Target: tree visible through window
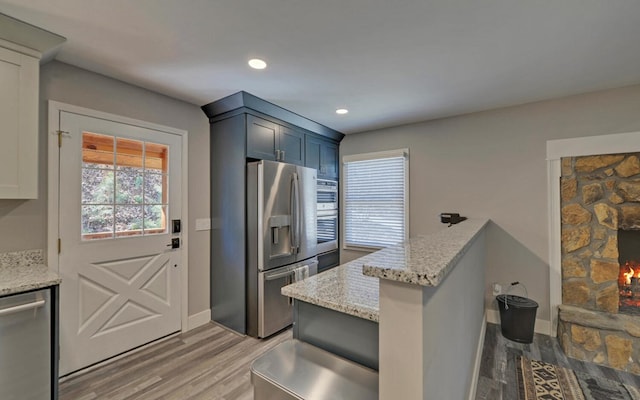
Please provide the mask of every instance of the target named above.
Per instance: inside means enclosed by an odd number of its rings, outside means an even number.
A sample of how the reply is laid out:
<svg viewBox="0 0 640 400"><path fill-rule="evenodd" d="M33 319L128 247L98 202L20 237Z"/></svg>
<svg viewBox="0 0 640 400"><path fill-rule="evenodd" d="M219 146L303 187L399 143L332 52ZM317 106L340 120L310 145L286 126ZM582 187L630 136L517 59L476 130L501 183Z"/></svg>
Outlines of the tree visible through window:
<svg viewBox="0 0 640 400"><path fill-rule="evenodd" d="M82 204L81 217L82 239L86 240L165 233L167 229L168 195L168 146L154 143L88 132L83 132L82 153Z"/></svg>
<svg viewBox="0 0 640 400"><path fill-rule="evenodd" d="M344 243L346 247L356 247L381 248L396 244L407 239L408 226L408 149L345 156L343 160L344 164L344 180L345 236Z"/></svg>

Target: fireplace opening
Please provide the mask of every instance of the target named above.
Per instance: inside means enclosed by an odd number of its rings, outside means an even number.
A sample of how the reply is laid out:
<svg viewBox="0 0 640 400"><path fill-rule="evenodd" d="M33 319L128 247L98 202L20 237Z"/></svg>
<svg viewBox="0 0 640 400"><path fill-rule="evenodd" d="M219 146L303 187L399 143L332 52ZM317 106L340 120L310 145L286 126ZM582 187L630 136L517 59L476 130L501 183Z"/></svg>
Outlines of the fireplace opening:
<svg viewBox="0 0 640 400"><path fill-rule="evenodd" d="M617 236L620 271L618 280L619 292L620 293L619 312L629 314L640 315L640 230L628 230L620 229Z"/></svg>

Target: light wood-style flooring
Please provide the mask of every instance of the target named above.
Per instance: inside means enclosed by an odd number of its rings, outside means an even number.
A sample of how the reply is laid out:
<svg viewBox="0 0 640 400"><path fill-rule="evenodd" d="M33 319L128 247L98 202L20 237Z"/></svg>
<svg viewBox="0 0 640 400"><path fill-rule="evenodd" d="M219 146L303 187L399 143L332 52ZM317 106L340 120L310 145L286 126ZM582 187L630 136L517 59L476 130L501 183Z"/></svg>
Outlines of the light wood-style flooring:
<svg viewBox="0 0 640 400"><path fill-rule="evenodd" d="M266 340L240 336L211 323L194 330L162 341L91 371L71 378L60 384L60 400L119 399L214 400L253 399L249 368L252 361L264 352L291 337L291 330L286 330ZM477 391L476 400L517 400L517 390L515 361L517 356L521 355L585 372L598 376L640 386L640 376L630 374L568 358L563 353L557 339L545 335L535 334L533 344L521 344L505 339L501 334L499 325L487 324Z"/></svg>
<svg viewBox="0 0 640 400"><path fill-rule="evenodd" d="M522 355L531 359L535 359L588 373L591 375L627 383L640 387L640 376L627 373L566 357L563 352L557 339L546 335L535 334L532 344L522 344L511 341L502 336L499 325L488 323L486 332L476 396L476 400L514 400L518 399L517 392L516 369L515 363L518 355Z"/></svg>
<svg viewBox="0 0 640 400"><path fill-rule="evenodd" d="M60 400L117 400L133 399L146 400L158 399L169 400L210 400L253 399L249 368L252 361L261 354L292 336L290 328L266 340L261 340L241 336L211 323L190 331L164 340L86 373L69 378L60 384L59 396Z"/></svg>

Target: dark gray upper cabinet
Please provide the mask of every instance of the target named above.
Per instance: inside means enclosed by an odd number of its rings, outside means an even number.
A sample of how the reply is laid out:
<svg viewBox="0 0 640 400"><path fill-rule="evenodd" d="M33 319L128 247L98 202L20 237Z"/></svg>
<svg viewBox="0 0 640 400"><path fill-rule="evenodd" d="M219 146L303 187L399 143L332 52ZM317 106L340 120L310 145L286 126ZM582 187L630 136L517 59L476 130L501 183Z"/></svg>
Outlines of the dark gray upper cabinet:
<svg viewBox="0 0 640 400"><path fill-rule="evenodd" d="M247 157L259 159L276 161L276 151L278 144L279 125L261 118L256 117L247 113Z"/></svg>
<svg viewBox="0 0 640 400"><path fill-rule="evenodd" d="M320 175L333 178L338 178L338 157L339 159L338 150L338 145L333 142L325 141L325 143L321 146L320 151Z"/></svg>
<svg viewBox="0 0 640 400"><path fill-rule="evenodd" d="M281 161L298 165L304 165L304 143L305 135L302 131L275 123L247 113L247 157L265 160Z"/></svg>
<svg viewBox="0 0 640 400"><path fill-rule="evenodd" d="M320 178L337 179L338 177L338 146L334 141L328 140L312 135L307 135L305 139L305 166L316 169Z"/></svg>
<svg viewBox="0 0 640 400"><path fill-rule="evenodd" d="M280 126L279 142L280 156L280 161L303 166L305 162L305 150L304 146L305 140L305 133L297 129L284 126Z"/></svg>

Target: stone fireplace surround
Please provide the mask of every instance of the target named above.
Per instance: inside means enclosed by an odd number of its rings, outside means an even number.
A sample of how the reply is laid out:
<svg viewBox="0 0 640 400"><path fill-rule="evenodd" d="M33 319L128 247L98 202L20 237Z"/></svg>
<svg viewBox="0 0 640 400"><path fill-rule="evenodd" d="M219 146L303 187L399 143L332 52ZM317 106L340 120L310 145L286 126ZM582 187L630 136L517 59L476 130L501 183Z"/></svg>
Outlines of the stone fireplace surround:
<svg viewBox="0 0 640 400"><path fill-rule="evenodd" d="M606 334L608 329L616 333L627 334L636 339L640 336L637 316L604 313L575 306L562 304L562 287L561 204L560 183L563 157L572 157L640 152L640 132L624 133L562 139L547 141L548 225L549 251L550 311L551 317L549 334L553 336L567 332L559 328L559 319L570 325L569 330L573 329L576 337L583 347L593 348L600 340L600 346L606 346L606 338L603 345L602 333ZM627 366L618 368L637 373L637 359L624 357L628 350L628 342L618 341L621 346L614 363L623 364L626 360ZM585 356L583 359L609 366L608 360L602 359L606 354L597 352L592 360ZM569 355L579 358L581 350ZM607 340L615 345L616 340L611 338ZM598 332L597 338L593 333Z"/></svg>
<svg viewBox="0 0 640 400"><path fill-rule="evenodd" d="M618 245L618 229L632 230L640 228L640 153L625 153L562 158L560 187L561 209L561 239L562 303L558 328L559 339L566 354L572 357L635 373L640 373L640 316L626 316L619 314L619 289L618 282L620 271Z"/></svg>

